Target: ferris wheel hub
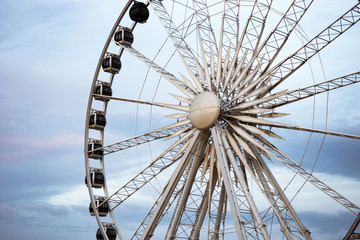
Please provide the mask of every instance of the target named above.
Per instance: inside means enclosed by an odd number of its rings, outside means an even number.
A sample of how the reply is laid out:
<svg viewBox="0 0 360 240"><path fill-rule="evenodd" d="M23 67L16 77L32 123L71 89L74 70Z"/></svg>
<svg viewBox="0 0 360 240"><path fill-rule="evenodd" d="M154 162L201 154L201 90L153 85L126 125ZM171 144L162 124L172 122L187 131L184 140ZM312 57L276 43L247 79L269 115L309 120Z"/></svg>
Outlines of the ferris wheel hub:
<svg viewBox="0 0 360 240"><path fill-rule="evenodd" d="M214 125L214 124L218 118L220 113L220 105L218 99L214 93L210 92L203 92L198 95L192 100L190 110L190 115L189 113L191 123L197 128L200 129L207 129Z"/></svg>

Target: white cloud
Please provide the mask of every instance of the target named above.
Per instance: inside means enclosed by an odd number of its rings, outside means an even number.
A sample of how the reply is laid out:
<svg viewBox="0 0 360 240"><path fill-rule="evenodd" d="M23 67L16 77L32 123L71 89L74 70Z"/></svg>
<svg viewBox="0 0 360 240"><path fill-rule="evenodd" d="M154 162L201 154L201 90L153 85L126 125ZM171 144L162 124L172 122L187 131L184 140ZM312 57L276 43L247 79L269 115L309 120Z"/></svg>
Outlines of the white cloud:
<svg viewBox="0 0 360 240"><path fill-rule="evenodd" d="M69 207L84 206L88 206L90 201L88 196L89 196L86 186L85 185L79 185L66 189L58 189L61 193L51 196L50 196L46 199L42 200L45 202L52 205L57 206Z"/></svg>

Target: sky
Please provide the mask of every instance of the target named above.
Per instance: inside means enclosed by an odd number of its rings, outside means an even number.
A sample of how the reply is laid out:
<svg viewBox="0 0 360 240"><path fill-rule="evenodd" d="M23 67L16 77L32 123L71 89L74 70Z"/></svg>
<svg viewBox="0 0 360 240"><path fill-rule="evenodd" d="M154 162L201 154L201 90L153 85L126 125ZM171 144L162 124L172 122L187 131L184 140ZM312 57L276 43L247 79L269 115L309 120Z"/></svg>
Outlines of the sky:
<svg viewBox="0 0 360 240"><path fill-rule="evenodd" d="M89 199L84 180L85 172L83 150L83 144L86 110L92 78L105 41L123 5L123 1L67 0L28 0L10 1L0 0L0 77L2 86L0 90L0 111L2 118L0 125L0 223L1 239L50 239L94 239L97 226L95 219L90 216L88 210ZM327 136L315 171L317 175L360 206L359 141ZM302 211L298 214L304 218L307 224L316 227L312 230L318 239L337 239L342 232L338 228L346 224L350 226L355 216L350 214L324 199L325 203L313 201L318 192L309 187L301 198L296 198L295 203ZM357 85L330 95L328 128L334 131L360 135L360 122L358 93L360 89ZM360 24L354 27L326 51L331 57L322 59L328 79L359 71L360 55L357 40L360 36ZM341 12L335 15L338 1L325 1L326 6L314 5L314 11L308 15L316 22L328 17L334 19L357 1L347 0L340 8ZM309 135L300 134L288 139L284 145L289 156L301 156ZM296 104L283 110L292 113L291 123L311 126L311 118L303 119L302 114L308 110L312 100L308 100L306 104ZM128 127L134 127L131 123L124 121L126 111L119 109L113 111L123 119L108 135L112 137L129 135ZM149 200L140 195L125 210L124 216L131 216L132 209L138 205L148 206ZM314 136L311 140L312 146L307 153L309 158L315 160L322 137ZM286 182L290 173L281 166L275 165L272 170L280 176L280 183ZM130 171L123 170L120 174L125 177L136 171L133 165L125 165ZM144 39L157 27L153 26L144 35ZM113 182L117 182L117 173L113 172ZM302 180L300 178L293 188L298 187ZM309 34L317 31L309 27ZM324 104L320 104L319 109L324 108ZM324 110L319 118L324 118ZM135 62L131 57L126 60ZM315 66L317 73L321 69ZM280 130L280 135L286 133ZM304 20L309 24L311 20Z"/></svg>

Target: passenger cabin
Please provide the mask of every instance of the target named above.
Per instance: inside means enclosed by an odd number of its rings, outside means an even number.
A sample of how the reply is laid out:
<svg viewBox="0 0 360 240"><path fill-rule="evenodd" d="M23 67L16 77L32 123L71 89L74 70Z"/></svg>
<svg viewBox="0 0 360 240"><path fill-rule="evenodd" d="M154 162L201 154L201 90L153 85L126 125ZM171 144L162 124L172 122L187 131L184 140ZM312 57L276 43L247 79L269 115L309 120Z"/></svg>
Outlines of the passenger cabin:
<svg viewBox="0 0 360 240"><path fill-rule="evenodd" d="M129 11L129 13L131 20L132 20L139 23L144 23L148 20L149 16L149 11L145 3L135 1L134 2Z"/></svg>
<svg viewBox="0 0 360 240"><path fill-rule="evenodd" d="M97 100L98 100L106 102L110 100L109 99L102 96L112 96L112 91L111 87L109 83L105 82L98 81L96 85L93 93L97 95L93 97Z"/></svg>
<svg viewBox="0 0 360 240"><path fill-rule="evenodd" d="M134 40L133 33L132 35L131 29L124 27L120 27L116 33L114 35L114 39L117 45L129 46L132 45L132 44Z"/></svg>
<svg viewBox="0 0 360 240"><path fill-rule="evenodd" d="M94 110L92 110L92 111L89 118L89 128L94 129L100 130L104 129L104 128L106 124L106 119L104 113L100 111Z"/></svg>
<svg viewBox="0 0 360 240"><path fill-rule="evenodd" d="M105 199L104 197L100 197L96 196L95 199L95 205L97 209L98 207L98 213L100 217L104 217L108 214L109 210L109 204L107 202L103 202L105 201ZM94 210L91 203L89 205L89 211L92 217L93 216L95 215Z"/></svg>
<svg viewBox="0 0 360 240"><path fill-rule="evenodd" d="M103 150L98 148L102 148L103 147L101 141L99 140L90 139L88 145L88 152L89 150L88 157L90 158L97 159L101 159L103 156ZM99 150L96 150L97 149Z"/></svg>
<svg viewBox="0 0 360 240"><path fill-rule="evenodd" d="M99 188L103 187L105 180L104 174L103 174L101 169L90 169L90 177L91 187L95 188ZM85 177L85 184L88 185L86 175Z"/></svg>
<svg viewBox="0 0 360 240"><path fill-rule="evenodd" d="M108 54L103 60L102 66L104 71L107 72L114 74L118 73L119 72L121 68L121 64L120 57L116 55L112 54Z"/></svg>
<svg viewBox="0 0 360 240"><path fill-rule="evenodd" d="M115 240L116 238L116 232L114 227L112 226L106 226L105 229L106 234L109 240ZM98 229L96 235L96 239L99 240L103 240L105 239L102 234L100 229Z"/></svg>

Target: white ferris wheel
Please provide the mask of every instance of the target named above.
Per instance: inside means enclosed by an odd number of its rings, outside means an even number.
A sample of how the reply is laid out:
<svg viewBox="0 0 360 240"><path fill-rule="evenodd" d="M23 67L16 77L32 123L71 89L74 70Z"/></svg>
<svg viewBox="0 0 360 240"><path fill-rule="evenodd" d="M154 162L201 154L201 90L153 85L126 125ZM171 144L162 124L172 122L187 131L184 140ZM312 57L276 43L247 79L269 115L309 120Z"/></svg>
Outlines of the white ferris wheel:
<svg viewBox="0 0 360 240"><path fill-rule="evenodd" d="M99 223L96 239L312 239L311 229L307 228L296 210L296 201L302 201L302 194L309 186L350 213L354 224L345 230L344 240L354 238L356 228L360 220L359 207L313 173L318 158L307 153L314 138L320 139L319 153L325 136L358 143L360 135L334 132L327 129L329 94L354 87L360 80L360 72L356 69L331 79L325 79L319 54L335 54L332 46L360 20L360 2L354 0L353 6L343 12L335 12L321 29L307 37L300 24L311 24L311 19L305 20L317 1L309 0L280 1L266 0L150 0L145 2L129 1L123 3L123 8L106 42L94 75L87 109L85 133L85 154L86 182L90 197L89 211ZM301 141L305 147L290 156L288 147L293 139ZM277 164L293 173L283 185L284 176L273 169ZM319 100L322 96L324 109L320 117L315 99ZM304 117L307 113L311 120Z"/></svg>

